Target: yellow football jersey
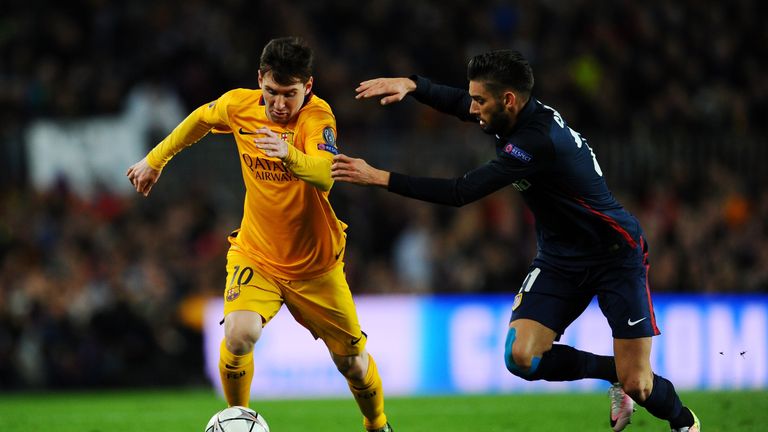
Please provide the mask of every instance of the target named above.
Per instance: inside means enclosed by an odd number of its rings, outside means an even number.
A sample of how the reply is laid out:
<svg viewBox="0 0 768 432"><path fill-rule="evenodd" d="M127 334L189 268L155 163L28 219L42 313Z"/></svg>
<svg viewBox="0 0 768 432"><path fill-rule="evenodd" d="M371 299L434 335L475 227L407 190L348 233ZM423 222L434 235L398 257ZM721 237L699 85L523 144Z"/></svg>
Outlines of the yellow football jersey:
<svg viewBox="0 0 768 432"><path fill-rule="evenodd" d="M230 238L233 247L250 256L274 276L290 280L300 280L314 278L331 270L339 263L345 244L345 224L338 220L328 200L330 185L330 165L335 152L336 122L329 105L312 93L291 123L282 125L271 122L267 117L261 90L237 89L226 93L217 100L194 111L173 133L150 152L146 160L154 168L161 169L176 152L200 139L211 130L215 133L233 133L237 145L242 173L246 188L243 217L240 228ZM312 171L309 176L305 165L301 171L277 158L270 158L257 148L253 141L258 135L253 132L262 127L269 128L289 144L289 153L308 163ZM327 185L322 190L311 182Z"/></svg>

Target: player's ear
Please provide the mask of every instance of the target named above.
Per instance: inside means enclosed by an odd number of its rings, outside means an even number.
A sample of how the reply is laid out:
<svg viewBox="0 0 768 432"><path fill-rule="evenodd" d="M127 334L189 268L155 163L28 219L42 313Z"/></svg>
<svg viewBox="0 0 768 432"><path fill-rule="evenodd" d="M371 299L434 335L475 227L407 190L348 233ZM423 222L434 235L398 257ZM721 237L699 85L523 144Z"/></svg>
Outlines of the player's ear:
<svg viewBox="0 0 768 432"><path fill-rule="evenodd" d="M263 75L261 69L259 69L258 72L258 83L260 88L262 87Z"/></svg>
<svg viewBox="0 0 768 432"><path fill-rule="evenodd" d="M311 91L313 83L313 78L311 75L308 80L305 84L305 96L308 95Z"/></svg>
<svg viewBox="0 0 768 432"><path fill-rule="evenodd" d="M514 92L510 91L506 91L503 96L503 98L504 106L509 110L513 110L516 102L517 96Z"/></svg>

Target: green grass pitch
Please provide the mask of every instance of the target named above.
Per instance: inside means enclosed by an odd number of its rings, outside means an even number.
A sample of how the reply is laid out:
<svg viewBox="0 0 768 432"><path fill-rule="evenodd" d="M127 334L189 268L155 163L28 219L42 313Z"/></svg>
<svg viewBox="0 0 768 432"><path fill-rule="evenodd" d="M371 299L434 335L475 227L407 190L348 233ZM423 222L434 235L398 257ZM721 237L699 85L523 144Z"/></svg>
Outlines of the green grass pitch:
<svg viewBox="0 0 768 432"><path fill-rule="evenodd" d="M187 390L48 393L0 393L0 431L16 432L45 431L68 432L113 432L130 431L153 432L201 432L211 415L224 407L224 401L210 390ZM536 431L609 431L606 394L516 394L504 395L387 398L386 411L396 432L451 431L515 432ZM273 432L362 432L361 418L351 397L347 399L254 401L251 405L267 419ZM682 394L683 400L695 409L706 432L745 431L768 431L768 391L744 392L688 392ZM667 424L654 418L640 407L626 432L669 431Z"/></svg>

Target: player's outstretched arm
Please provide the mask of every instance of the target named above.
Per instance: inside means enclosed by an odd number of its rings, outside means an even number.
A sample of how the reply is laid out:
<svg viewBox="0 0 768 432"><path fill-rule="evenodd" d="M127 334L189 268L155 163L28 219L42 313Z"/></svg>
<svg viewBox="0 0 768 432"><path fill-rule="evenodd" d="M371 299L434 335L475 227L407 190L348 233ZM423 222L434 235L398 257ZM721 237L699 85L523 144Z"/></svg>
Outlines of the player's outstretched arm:
<svg viewBox="0 0 768 432"><path fill-rule="evenodd" d="M365 160L357 158L351 158L343 154L334 156L334 161L331 167L331 176L334 180L367 186L377 186L387 188L389 183L390 172L377 169L369 165Z"/></svg>
<svg viewBox="0 0 768 432"><path fill-rule="evenodd" d="M416 90L416 83L409 78L401 77L396 78L377 78L361 82L356 89L357 94L355 99L365 99L373 97L384 96L380 101L381 105L386 105L400 101L409 93Z"/></svg>
<svg viewBox="0 0 768 432"><path fill-rule="evenodd" d="M477 118L469 112L470 106L472 101L467 90L433 83L424 77L415 76L408 78L403 77L395 78L380 78L364 81L356 88L356 99L364 99L381 96L385 96L379 101L383 106L400 101L410 93L418 102L423 103L441 112L453 115L464 121L477 122Z"/></svg>
<svg viewBox="0 0 768 432"><path fill-rule="evenodd" d="M137 192L142 194L146 197L155 183L157 182L161 174L161 170L156 170L149 165L145 156L145 158L128 168L126 175L131 183L136 189Z"/></svg>

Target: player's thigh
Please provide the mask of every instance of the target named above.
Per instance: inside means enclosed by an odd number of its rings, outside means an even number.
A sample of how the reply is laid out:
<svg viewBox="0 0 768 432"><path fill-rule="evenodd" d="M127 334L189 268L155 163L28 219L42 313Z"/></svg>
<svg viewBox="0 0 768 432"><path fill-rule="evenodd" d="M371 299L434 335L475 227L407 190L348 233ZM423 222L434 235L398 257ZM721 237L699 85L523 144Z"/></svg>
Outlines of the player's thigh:
<svg viewBox="0 0 768 432"><path fill-rule="evenodd" d="M611 328L613 337L617 339L634 339L654 336L660 334L654 313L648 281L648 275L649 265L646 258L647 250L643 240L635 252L628 257L595 269L592 283L596 288L599 305Z"/></svg>
<svg viewBox="0 0 768 432"><path fill-rule="evenodd" d="M548 333L541 328L528 324L521 324L528 320L533 321L554 332L557 339L574 320L585 310L592 298L592 293L582 291L578 287L578 281L584 277L579 272L563 270L543 262L536 260L530 270L514 300L510 322L512 327L517 326L516 322L520 321L520 331L530 331L537 335L543 336Z"/></svg>
<svg viewBox="0 0 768 432"><path fill-rule="evenodd" d="M317 278L303 281L291 281L284 291L286 305L296 320L311 332L315 338L321 338L332 353L341 356L357 356L364 350L366 343L366 338L360 327L355 305L341 264L328 273Z"/></svg>
<svg viewBox="0 0 768 432"><path fill-rule="evenodd" d="M231 313L237 311L248 311L257 313L261 316L263 324L268 323L278 312L283 302L283 297L278 281L256 265L255 261L243 253L237 250L230 249L227 255L227 275L224 293L224 311L225 319Z"/></svg>

